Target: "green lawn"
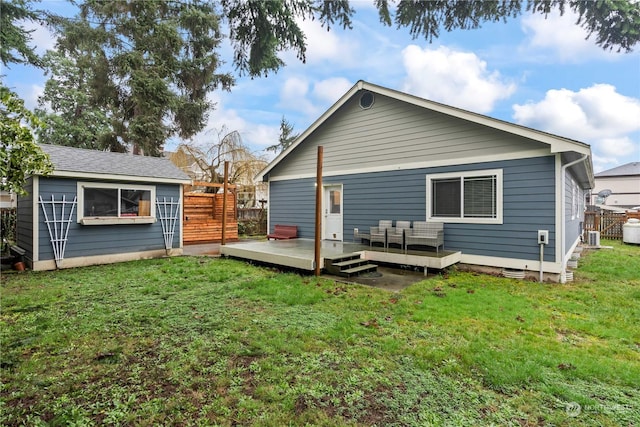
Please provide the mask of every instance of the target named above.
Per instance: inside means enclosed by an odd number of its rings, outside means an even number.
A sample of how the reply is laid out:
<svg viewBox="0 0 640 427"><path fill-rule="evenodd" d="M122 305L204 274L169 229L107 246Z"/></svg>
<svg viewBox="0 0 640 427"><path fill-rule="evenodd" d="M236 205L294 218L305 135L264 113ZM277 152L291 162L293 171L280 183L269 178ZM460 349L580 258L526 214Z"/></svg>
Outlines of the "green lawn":
<svg viewBox="0 0 640 427"><path fill-rule="evenodd" d="M394 426L425 425L585 425L640 426L640 247L605 241L614 248L592 252L582 258L575 282L563 285L521 281L456 271L418 283L397 294L363 286L346 284L256 267L235 260L189 257L145 261L51 272L3 274L1 293L1 346L0 425L250 425L261 426L304 425Z"/></svg>

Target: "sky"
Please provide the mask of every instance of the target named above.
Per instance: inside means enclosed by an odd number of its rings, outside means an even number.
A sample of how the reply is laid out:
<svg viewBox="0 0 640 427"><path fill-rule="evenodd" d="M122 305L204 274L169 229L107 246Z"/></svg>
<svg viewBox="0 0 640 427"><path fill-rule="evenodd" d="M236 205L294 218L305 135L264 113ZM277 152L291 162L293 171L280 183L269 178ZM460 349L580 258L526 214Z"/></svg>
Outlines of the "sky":
<svg viewBox="0 0 640 427"><path fill-rule="evenodd" d="M221 48L221 56L226 63L221 70L235 73L237 80L231 92L215 91L208 96L217 105L210 115L206 129L193 138L195 143L206 145L217 140L220 132L238 130L246 146L271 160L275 156L263 149L278 142L280 121L282 117L292 124L296 133L302 133L360 79L368 82L496 118L591 144L595 173L640 160L640 44L631 54L606 51L596 45L593 37L586 40L587 32L576 24L577 17L569 12L547 16L525 14L506 23L486 23L479 29L444 32L430 43L424 39L412 39L407 29L383 26L371 1L351 0L356 11L352 29L333 28L328 32L316 21L301 21L300 25L307 37L307 55L305 63L300 62L293 52L282 52L281 57L287 65L279 71L260 78L239 77L232 63L232 49L228 42ZM27 107L34 108L47 78L42 71L29 67L12 65L1 70L4 82L23 98ZM39 53L55 47L55 37L46 30L29 24L33 29L33 43ZM43 0L40 7L58 11L68 7L63 1ZM171 140L166 148L173 149L181 141Z"/></svg>

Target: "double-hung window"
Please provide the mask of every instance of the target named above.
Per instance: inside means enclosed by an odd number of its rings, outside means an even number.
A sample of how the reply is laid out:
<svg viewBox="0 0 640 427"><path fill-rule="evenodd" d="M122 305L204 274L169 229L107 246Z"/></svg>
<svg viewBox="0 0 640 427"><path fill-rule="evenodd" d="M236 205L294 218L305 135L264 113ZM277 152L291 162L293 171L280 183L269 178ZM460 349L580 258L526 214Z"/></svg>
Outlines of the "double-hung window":
<svg viewBox="0 0 640 427"><path fill-rule="evenodd" d="M78 182L78 222L86 225L140 223L150 223L155 222L155 186L85 182Z"/></svg>
<svg viewBox="0 0 640 427"><path fill-rule="evenodd" d="M502 189L503 185L502 170L485 170L481 171L474 171L427 175L427 218L445 222L470 223L492 223L497 224L502 223Z"/></svg>

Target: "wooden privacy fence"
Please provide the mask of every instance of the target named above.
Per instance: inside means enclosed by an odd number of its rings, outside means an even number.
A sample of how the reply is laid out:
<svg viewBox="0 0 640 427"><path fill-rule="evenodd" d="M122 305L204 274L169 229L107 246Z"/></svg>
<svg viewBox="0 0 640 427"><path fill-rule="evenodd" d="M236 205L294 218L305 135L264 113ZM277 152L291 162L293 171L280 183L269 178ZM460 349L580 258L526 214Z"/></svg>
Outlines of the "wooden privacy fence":
<svg viewBox="0 0 640 427"><path fill-rule="evenodd" d="M623 236L622 229L623 224L630 218L636 218L640 219L640 212L630 212L632 211L623 212L603 211L589 211L585 212L584 230L585 236L583 236L586 242L589 231L600 231L601 238L610 239L622 239Z"/></svg>
<svg viewBox="0 0 640 427"><path fill-rule="evenodd" d="M222 238L222 228L223 194L199 193L185 193L184 198L184 217L183 238L184 244L190 244L211 243L220 242ZM228 241L238 240L237 206L235 193L232 191L227 193L227 212L225 236Z"/></svg>

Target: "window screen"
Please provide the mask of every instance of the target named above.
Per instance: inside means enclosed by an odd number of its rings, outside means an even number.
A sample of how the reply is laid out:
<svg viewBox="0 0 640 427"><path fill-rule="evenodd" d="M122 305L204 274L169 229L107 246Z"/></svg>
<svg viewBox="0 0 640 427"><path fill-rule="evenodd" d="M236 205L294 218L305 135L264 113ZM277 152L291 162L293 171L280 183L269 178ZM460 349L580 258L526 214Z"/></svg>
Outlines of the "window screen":
<svg viewBox="0 0 640 427"><path fill-rule="evenodd" d="M461 212L460 183L461 182L460 178L447 178L445 179L437 179L432 181L432 196L433 216L440 217L460 217Z"/></svg>
<svg viewBox="0 0 640 427"><path fill-rule="evenodd" d="M482 177L469 177L464 179L464 217L479 218L496 218L496 176L484 176Z"/></svg>

